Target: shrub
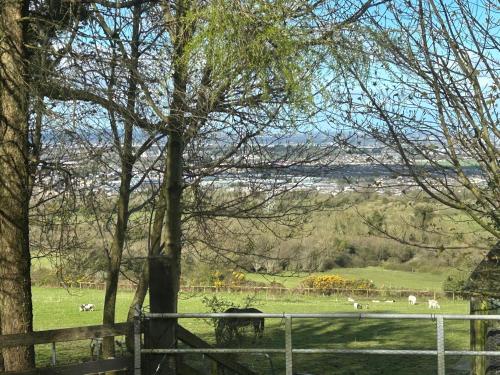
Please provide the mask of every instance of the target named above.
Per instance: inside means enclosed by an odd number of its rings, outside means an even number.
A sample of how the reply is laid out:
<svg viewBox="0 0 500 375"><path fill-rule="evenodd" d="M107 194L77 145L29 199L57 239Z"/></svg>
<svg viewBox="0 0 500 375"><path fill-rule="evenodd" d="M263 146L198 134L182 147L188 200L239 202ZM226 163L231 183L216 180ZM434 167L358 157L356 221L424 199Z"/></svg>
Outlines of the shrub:
<svg viewBox="0 0 500 375"><path fill-rule="evenodd" d="M245 274L241 272L237 271L232 271L230 275L229 280L230 284L233 285L237 286L245 283Z"/></svg>
<svg viewBox="0 0 500 375"><path fill-rule="evenodd" d="M47 268L39 268L35 269L32 269L31 274L31 280L34 285L43 286L58 286L60 281L54 271Z"/></svg>
<svg viewBox="0 0 500 375"><path fill-rule="evenodd" d="M323 293L329 295L337 289L370 289L376 286L370 281L362 279L353 280L349 279L336 275L313 275L306 278L301 284L302 287L309 288L313 288L319 290Z"/></svg>
<svg viewBox="0 0 500 375"><path fill-rule="evenodd" d="M456 272L456 273L449 274L444 281L442 287L443 287L443 291L448 292L458 292L462 291L468 279L467 274L463 273Z"/></svg>
<svg viewBox="0 0 500 375"><path fill-rule="evenodd" d="M319 267L319 271L321 272L328 271L336 267L336 264L335 259L333 256L329 255L326 255L320 262Z"/></svg>
<svg viewBox="0 0 500 375"><path fill-rule="evenodd" d="M245 285L246 283L245 274L239 271L234 270L214 269L214 266L202 262L190 263L187 262L182 265L184 266L182 277L182 281L183 285L208 285L216 287L234 286Z"/></svg>
<svg viewBox="0 0 500 375"><path fill-rule="evenodd" d="M346 254L340 254L340 255L336 257L335 262L336 265L341 268L348 267L352 264L352 259Z"/></svg>
<svg viewBox="0 0 500 375"><path fill-rule="evenodd" d="M197 275L193 270L184 275L183 282L187 282L188 284L203 285L209 285L218 288L232 286L248 285L248 284L245 278L245 274L239 271L225 270L215 270L205 265L198 267L198 271Z"/></svg>
<svg viewBox="0 0 500 375"><path fill-rule="evenodd" d="M226 275L225 275L220 271L216 270L211 274L210 281L210 285L215 286L213 287L219 288L225 285L225 281Z"/></svg>

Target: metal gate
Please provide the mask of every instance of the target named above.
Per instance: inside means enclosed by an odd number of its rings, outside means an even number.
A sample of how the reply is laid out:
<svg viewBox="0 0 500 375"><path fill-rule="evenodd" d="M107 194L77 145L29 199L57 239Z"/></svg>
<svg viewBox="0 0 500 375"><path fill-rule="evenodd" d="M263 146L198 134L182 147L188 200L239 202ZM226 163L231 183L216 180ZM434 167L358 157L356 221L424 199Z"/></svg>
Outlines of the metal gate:
<svg viewBox="0 0 500 375"><path fill-rule="evenodd" d="M500 351L445 350L445 339L444 320L479 320L500 321L500 315L466 315L444 314L396 314L374 313L336 313L314 314L276 314L254 313L150 313L141 314L137 309L134 324L135 343L134 364L134 375L141 375L141 354L207 353L282 353L285 357L286 375L293 375L293 354L363 354L386 355L420 355L437 357L437 375L445 375L445 356L459 355L466 356L500 356ZM142 349L141 344L141 319L159 319L200 318L272 318L283 319L285 323L285 347L281 349L271 348L232 349L226 348L194 349L196 348L184 349L173 348L169 349ZM433 320L436 324L436 349L432 350L349 349L293 349L293 340L292 319L313 319L394 319Z"/></svg>

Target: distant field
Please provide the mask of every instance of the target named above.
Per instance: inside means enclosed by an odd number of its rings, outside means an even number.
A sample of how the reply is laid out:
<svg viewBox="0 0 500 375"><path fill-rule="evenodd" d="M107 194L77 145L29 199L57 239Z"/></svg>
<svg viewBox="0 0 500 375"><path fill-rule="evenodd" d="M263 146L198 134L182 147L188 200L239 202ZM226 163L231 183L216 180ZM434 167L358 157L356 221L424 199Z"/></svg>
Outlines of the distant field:
<svg viewBox="0 0 500 375"><path fill-rule="evenodd" d="M390 348L394 349L425 348L435 348L435 322L431 320L425 321L417 321L349 320L345 319L327 320L295 319L293 323L294 331L294 346L304 348ZM35 313L35 329L39 330L86 325L99 324L102 316L103 292L98 290L75 290L67 291L56 288L34 288L33 293ZM435 373L435 358L408 357L350 356L301 355L295 357L297 371L308 371L315 375L332 373L332 369L336 369L335 374L414 374ZM283 297L272 297L266 301L264 293L257 296L253 305L265 312L278 313L354 312L352 304L347 302L344 297L310 296L295 295ZM399 299L395 304L375 303L361 299L360 302L370 303L369 312L420 313L430 313L424 301L416 306L408 306L406 299ZM61 363L89 358L89 341L79 342L58 344L58 359ZM447 348L466 349L468 344L468 323L462 322L447 323L446 340ZM258 345L262 347L277 348L283 346L283 323L280 319L266 321L265 336ZM208 312L202 301L203 294L182 294L180 300L180 312ZM210 342L214 342L213 329L208 322L198 319L184 319L181 324ZM463 301L442 300L440 313L468 313L468 303ZM260 356L246 355L243 360L264 375L274 375L270 372L268 360ZM117 309L117 321L124 321L132 293L122 292L118 294ZM50 350L49 345L37 347L39 365L48 365ZM216 296L241 305L245 295L221 293ZM284 365L282 356L276 355L272 357L276 374L282 374ZM96 303L96 312L79 312L78 306L82 303ZM243 340L242 347L252 347L251 333ZM458 366L455 360L450 362L450 366ZM458 374L462 373L457 370L449 373ZM199 363L198 356L193 362ZM232 342L231 347L239 344Z"/></svg>
<svg viewBox="0 0 500 375"><path fill-rule="evenodd" d="M35 313L35 329L47 329L99 323L100 315L96 312L89 314L79 313L78 306L83 303L93 303L98 306L102 306L104 295L103 290L73 289L67 290L60 288L47 288L33 287L33 298ZM351 278L362 278L373 280L378 288L399 288L421 290L441 290L441 286L444 276L437 274L387 270L377 267L369 267L365 268L340 268L330 272ZM290 288L298 286L308 274L289 276L265 276L257 274L246 274L246 279L267 282L274 280L279 282ZM128 304L132 297L132 292L122 291L118 294L117 307L117 321L125 320ZM193 311L205 311L199 295L184 295L180 302L180 309L189 308ZM306 297L302 296L291 297L281 297L278 305L293 308L300 308L300 302ZM323 298L309 297L306 306L315 305L317 300L320 306L325 305L325 301L331 301L328 297Z"/></svg>
<svg viewBox="0 0 500 375"><path fill-rule="evenodd" d="M389 270L379 267L366 267L364 268L338 268L321 274L334 274L350 278L360 278L369 280L373 280L377 288L383 289L388 288L394 288L416 290L420 290L441 291L443 282L445 278L445 272L437 274L433 273L413 272ZM264 282L276 281L283 284L289 288L297 287L305 277L311 274L292 274L276 276L272 276L250 273L245 276L249 280Z"/></svg>

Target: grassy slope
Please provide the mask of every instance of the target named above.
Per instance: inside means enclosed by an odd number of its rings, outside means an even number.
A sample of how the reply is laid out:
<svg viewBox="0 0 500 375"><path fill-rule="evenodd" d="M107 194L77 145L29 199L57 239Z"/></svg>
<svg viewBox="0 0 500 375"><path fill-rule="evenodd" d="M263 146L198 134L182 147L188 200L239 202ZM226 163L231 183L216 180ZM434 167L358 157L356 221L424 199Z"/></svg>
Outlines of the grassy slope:
<svg viewBox="0 0 500 375"><path fill-rule="evenodd" d="M435 348L434 321L430 321L324 320L309 320L295 319L294 324L294 346L316 348L322 347L339 348ZM73 290L69 293L63 289L34 288L33 292L35 309L35 326L36 330L95 324L99 324L102 312L103 292L96 290ZM303 371L308 370L315 374L330 374L333 367L340 374L411 374L432 373L436 370L434 357L427 358L411 357L403 360L399 357L357 356L332 356L296 355L296 369ZM294 295L286 297L272 297L267 300L263 294L256 297L255 306L266 312L274 313L353 312L352 305L343 298L327 297L311 297ZM88 341L58 344L58 359L60 363L89 357ZM459 322L454 324L446 332L446 348L466 348L468 341L468 324ZM392 304L371 304L369 312L429 313L424 303L409 307L404 299ZM259 346L266 347L283 347L283 325L280 319L272 321L267 319L265 335ZM207 312L202 302L202 295L183 295L180 300L180 312ZM186 327L213 343L213 328L206 321L189 319L182 322ZM467 313L467 303L463 301L441 301L441 313ZM117 306L117 321L124 321L131 296L131 292L121 292L118 297ZM264 358L246 355L244 359L252 366L263 366L260 370L264 375L272 373L264 371L267 363ZM40 365L49 363L50 346L38 346L37 351ZM79 312L78 307L80 303L96 303L96 312ZM218 296L241 305L244 296L237 294L226 294ZM278 375L283 372L282 356L274 356L273 362ZM253 342L247 337L243 342L243 346L251 347Z"/></svg>
<svg viewBox="0 0 500 375"><path fill-rule="evenodd" d="M362 278L372 280L378 288L393 288L421 290L434 290L438 291L442 290L442 283L445 277L445 272L441 273L427 273L387 270L380 267L367 267L365 268L337 268L326 273L331 274L335 274L349 278ZM274 280L281 283L290 288L297 287L300 283L308 274L292 275L286 276L268 276L256 274L245 274L248 280L267 282Z"/></svg>

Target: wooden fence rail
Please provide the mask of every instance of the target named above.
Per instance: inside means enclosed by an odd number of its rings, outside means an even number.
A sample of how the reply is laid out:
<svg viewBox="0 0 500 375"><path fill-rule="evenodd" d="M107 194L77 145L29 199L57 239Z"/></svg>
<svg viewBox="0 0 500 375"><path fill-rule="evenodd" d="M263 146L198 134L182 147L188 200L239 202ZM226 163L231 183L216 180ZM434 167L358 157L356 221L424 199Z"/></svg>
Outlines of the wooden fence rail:
<svg viewBox="0 0 500 375"><path fill-rule="evenodd" d="M181 291L191 293L222 292L237 293L250 292L257 293L276 294L281 295L287 293L305 295L351 295L371 297L379 296L396 297L405 297L412 295L423 297L451 297L454 299L466 295L466 293L451 291L421 290L403 289L377 289L373 288L367 289L337 288L322 289L318 288L297 288L275 287L249 286L240 286L234 285L221 287L196 285L197 286L181 286Z"/></svg>
<svg viewBox="0 0 500 375"><path fill-rule="evenodd" d="M119 336L126 335L132 332L133 325L127 322L114 324L78 327L40 331L28 333L18 334L0 335L0 349L8 347L19 346L26 346L52 343L54 348L56 342L65 342L113 336ZM81 375L109 371L119 371L122 373L128 373L133 366L133 361L131 355L118 358L97 360L95 361L42 368L19 372L5 372L5 374L20 375L44 375L48 374L65 375Z"/></svg>
<svg viewBox="0 0 500 375"><path fill-rule="evenodd" d="M132 334L134 323L124 322L113 324L88 326L40 331L18 334L0 335L0 349L15 346L24 346L44 344L54 344L60 342L65 342L89 339ZM132 374L133 364L132 356L129 355L111 359L100 359L88 362L62 365L17 372L5 372L1 374L9 375L80 375L110 371L118 371L123 374ZM207 356L217 363L237 374L246 375L256 375L254 372L223 354L208 354ZM207 348L211 347L208 343L179 325L177 329L178 340L193 348ZM182 374L193 374L198 373L186 364L182 364Z"/></svg>
<svg viewBox="0 0 500 375"><path fill-rule="evenodd" d="M94 374L109 371L119 371L123 374L132 374L133 362L132 356L128 356L117 358L100 360L75 364L71 364L54 367L39 368L20 372L7 372L1 373L7 375L79 375Z"/></svg>
<svg viewBox="0 0 500 375"><path fill-rule="evenodd" d="M416 296L437 298L435 297L445 297L460 298L466 295L466 292L452 291L430 290L399 289L395 288L381 289L376 288L364 289L332 288L327 290L316 288L306 288L300 287L292 288L269 286L231 285L218 287L209 285L184 285L180 288L182 292L217 292L240 293L247 292L273 294L284 294L289 293L305 295L340 294L341 295L365 295L366 297L383 296L391 297L392 296L403 297L411 294ZM104 290L105 283L83 282L71 282L69 283L60 283L60 287L65 287L85 289L93 289ZM119 284L119 288L123 290L134 290L137 286L132 283Z"/></svg>
<svg viewBox="0 0 500 375"><path fill-rule="evenodd" d="M58 342L64 342L111 336L119 336L129 334L132 328L132 324L127 322L121 323L106 325L100 325L69 328L39 331L29 333L19 334L0 335L0 348L16 346L25 346Z"/></svg>

